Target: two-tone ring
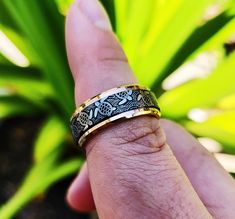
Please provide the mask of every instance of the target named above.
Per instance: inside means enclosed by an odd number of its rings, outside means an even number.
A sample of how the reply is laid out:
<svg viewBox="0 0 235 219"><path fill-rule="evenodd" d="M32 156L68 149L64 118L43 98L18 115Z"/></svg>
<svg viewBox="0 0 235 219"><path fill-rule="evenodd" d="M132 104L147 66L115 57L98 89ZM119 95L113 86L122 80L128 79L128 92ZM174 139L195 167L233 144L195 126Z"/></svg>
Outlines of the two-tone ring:
<svg viewBox="0 0 235 219"><path fill-rule="evenodd" d="M73 136L76 143L81 146L90 135L101 128L108 124L117 120L123 119L127 119L138 116L143 115L151 115L160 118L160 109L157 102L156 96L146 87L135 84L131 84L129 85L125 85L111 89L95 96L95 97L89 99L79 106L73 115L70 122L71 131Z"/></svg>

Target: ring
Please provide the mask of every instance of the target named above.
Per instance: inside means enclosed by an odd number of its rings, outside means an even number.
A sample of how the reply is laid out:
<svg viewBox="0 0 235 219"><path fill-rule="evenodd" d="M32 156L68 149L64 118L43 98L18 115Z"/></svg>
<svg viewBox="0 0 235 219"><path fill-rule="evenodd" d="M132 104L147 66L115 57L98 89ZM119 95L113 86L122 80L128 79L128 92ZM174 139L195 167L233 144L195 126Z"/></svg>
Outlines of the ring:
<svg viewBox="0 0 235 219"><path fill-rule="evenodd" d="M147 88L143 86L135 84L128 85L124 85L108 90L89 99L79 106L73 115L70 121L70 126L74 140L78 145L82 146L82 145L90 134L110 123L117 120L130 118L142 115L153 115L159 119L161 114L160 109L157 102L156 95Z"/></svg>

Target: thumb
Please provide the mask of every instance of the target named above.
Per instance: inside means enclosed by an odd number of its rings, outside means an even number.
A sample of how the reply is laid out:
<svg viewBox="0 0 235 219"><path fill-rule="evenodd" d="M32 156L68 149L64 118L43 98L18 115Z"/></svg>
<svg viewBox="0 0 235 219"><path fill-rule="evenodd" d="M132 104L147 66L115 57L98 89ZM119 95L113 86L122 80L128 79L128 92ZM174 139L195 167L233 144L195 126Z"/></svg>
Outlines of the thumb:
<svg viewBox="0 0 235 219"><path fill-rule="evenodd" d="M212 218L209 214L194 190L174 156L165 141L165 136L162 130L159 126L159 120L150 116L142 116L120 122L116 122L107 128L102 128L86 142L86 148L88 171L94 200L98 214L100 219L109 218L196 218ZM87 99L105 90L125 84L133 83L137 82L129 66L125 55L112 31L108 18L104 10L97 0L78 0L71 7L68 14L66 25L66 42L69 61L75 82L75 94L77 106Z"/></svg>

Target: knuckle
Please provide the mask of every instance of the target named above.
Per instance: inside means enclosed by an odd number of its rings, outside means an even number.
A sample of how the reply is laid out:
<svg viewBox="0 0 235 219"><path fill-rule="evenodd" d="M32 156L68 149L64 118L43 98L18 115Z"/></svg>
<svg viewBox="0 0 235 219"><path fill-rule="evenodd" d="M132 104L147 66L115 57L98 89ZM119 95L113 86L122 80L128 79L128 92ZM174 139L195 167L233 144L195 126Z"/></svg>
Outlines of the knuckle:
<svg viewBox="0 0 235 219"><path fill-rule="evenodd" d="M123 51L120 47L112 46L107 46L105 47L104 47L98 51L98 61L103 64L103 63L120 62L128 63L127 57L126 56Z"/></svg>
<svg viewBox="0 0 235 219"><path fill-rule="evenodd" d="M166 142L166 138L164 133L160 126L159 122L156 118L149 116L143 116L138 118L134 118L126 123L122 123L119 128L113 130L112 135L110 139L111 143L117 146L127 150L126 152L130 155L140 154L153 153L162 149ZM127 146L131 144L135 146L133 147Z"/></svg>
<svg viewBox="0 0 235 219"><path fill-rule="evenodd" d="M124 54L122 55L120 51L116 51L112 48L107 48L100 52L100 53L98 56L97 65L99 69L105 72L116 72L121 70L124 71L130 71L129 63Z"/></svg>
<svg viewBox="0 0 235 219"><path fill-rule="evenodd" d="M99 63L103 65L104 63L109 65L109 63L111 64L114 62L119 62L128 63L128 62L127 58L116 37L109 37L111 36L107 34L99 38L99 41L97 42L99 46L97 46L96 51L95 51L98 62Z"/></svg>
<svg viewBox="0 0 235 219"><path fill-rule="evenodd" d="M105 145L111 145L114 147L108 147L104 149L105 153L116 154L123 157L136 155L140 155L153 154L163 149L166 144L166 139L165 134L159 124L159 120L152 116L141 116L124 121L121 121L111 125L105 129L98 132L92 137L91 137L86 145L87 156L92 149L98 147L96 146L102 147Z"/></svg>

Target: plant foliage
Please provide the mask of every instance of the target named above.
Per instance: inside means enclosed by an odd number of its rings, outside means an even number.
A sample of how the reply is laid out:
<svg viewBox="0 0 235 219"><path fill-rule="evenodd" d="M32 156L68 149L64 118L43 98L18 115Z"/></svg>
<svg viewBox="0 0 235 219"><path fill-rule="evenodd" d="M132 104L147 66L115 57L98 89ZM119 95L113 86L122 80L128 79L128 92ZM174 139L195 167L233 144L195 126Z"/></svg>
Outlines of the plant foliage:
<svg viewBox="0 0 235 219"><path fill-rule="evenodd" d="M235 27L235 6L233 0L148 0L144 1L140 0L101 0L111 19L113 27L128 56L130 63L140 82L151 87L159 97L160 105L163 111L163 116L179 122L194 135L213 138L222 144L224 152L235 153L235 80L234 71L235 55L233 51L233 38ZM24 67L0 50L0 118L4 119L9 117L25 115L39 115L43 112L47 116L33 145L34 149L33 157L34 163L15 195L6 203L0 207L0 219L10 219L26 204L34 197L47 190L49 186L79 169L83 160L82 155L66 160L62 159L65 148L68 144L68 124L70 115L74 109L73 90L73 84L66 57L64 42L64 16L72 0L1 0L0 5L0 36L6 37L21 52L25 59ZM195 76L170 89L164 89L163 83L189 64L205 65L205 63L194 63L203 53L214 59L215 64L211 68L204 66L207 70L202 73L196 71ZM199 123L189 118L189 113L195 108L211 112L204 121ZM185 77L192 73L186 72ZM0 48L2 43L0 39Z"/></svg>

